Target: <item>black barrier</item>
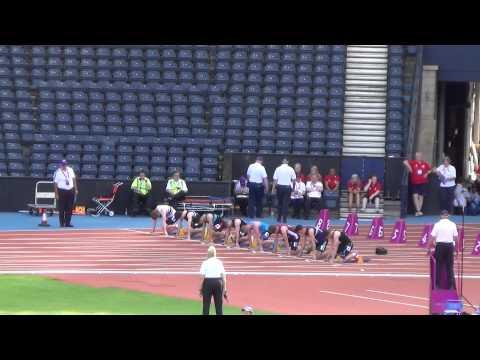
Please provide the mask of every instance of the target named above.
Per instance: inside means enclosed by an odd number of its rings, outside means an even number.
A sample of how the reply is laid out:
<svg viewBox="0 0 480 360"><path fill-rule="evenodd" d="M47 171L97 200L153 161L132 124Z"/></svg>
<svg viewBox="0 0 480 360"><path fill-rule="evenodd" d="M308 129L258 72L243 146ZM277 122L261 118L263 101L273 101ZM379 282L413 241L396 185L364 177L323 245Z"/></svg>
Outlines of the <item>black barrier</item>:
<svg viewBox="0 0 480 360"><path fill-rule="evenodd" d="M338 174L340 171L340 157L317 156L307 155L300 155L290 154L286 155L276 154L263 154L263 163L267 172L269 179L271 179L276 168L281 165L282 159L286 157L292 167L297 162L301 163L304 175L308 175L309 170L311 166L315 165L319 168L319 172L323 175L327 174L328 170L331 168L335 168ZM224 165L223 180L235 180L246 174L248 166L255 161L257 154L234 153L224 155Z"/></svg>
<svg viewBox="0 0 480 360"><path fill-rule="evenodd" d="M21 177L0 177L0 211L9 211L28 210L27 203L34 203L35 191L35 185L37 181L51 181L51 179L45 179ZM93 202L91 201L92 197L102 195L110 195L115 180L89 179L78 179L79 193L76 204L77 206L95 207ZM225 197L231 195L231 182L190 182L186 184L189 189L188 195L195 196L212 196ZM130 190L131 181L128 181L120 188L115 201L111 207L117 214L124 214L129 205L131 191ZM151 205L162 203L166 195L165 189L166 181L153 181L152 184Z"/></svg>

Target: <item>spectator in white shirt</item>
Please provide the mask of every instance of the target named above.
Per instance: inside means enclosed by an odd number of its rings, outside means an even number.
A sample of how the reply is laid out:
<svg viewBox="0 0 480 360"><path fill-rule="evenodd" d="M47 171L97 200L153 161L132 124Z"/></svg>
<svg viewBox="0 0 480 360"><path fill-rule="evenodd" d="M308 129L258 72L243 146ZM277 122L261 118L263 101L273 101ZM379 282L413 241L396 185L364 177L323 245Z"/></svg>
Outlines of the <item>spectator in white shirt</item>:
<svg viewBox="0 0 480 360"><path fill-rule="evenodd" d="M273 182L272 193L277 194L278 208L277 222L282 223L280 222L287 223L288 209L292 189L292 185L296 178L296 174L293 168L288 165L288 160L283 158L282 165L276 168L273 177Z"/></svg>
<svg viewBox="0 0 480 360"><path fill-rule="evenodd" d="M318 174L312 174L310 177L310 181L307 182L306 187L305 210L305 220L309 219L310 214L312 206L315 210L320 210L321 206L321 200L323 189L323 185L319 178Z"/></svg>
<svg viewBox="0 0 480 360"><path fill-rule="evenodd" d="M306 187L305 185L301 180L301 175L297 174L296 180L295 181L293 185L293 190L291 194L291 202L293 209L293 218L295 219L299 219L300 217L300 209L304 208L304 196L306 191Z"/></svg>
<svg viewBox="0 0 480 360"><path fill-rule="evenodd" d="M468 199L469 201L471 197L471 195L468 190L464 185L464 183L463 179L459 179L454 191L454 199L453 203L454 207L459 208L461 208L463 212L467 206Z"/></svg>
<svg viewBox="0 0 480 360"><path fill-rule="evenodd" d="M223 264L216 256L216 250L214 246L210 246L208 249L208 258L202 264L200 269L201 279L201 283L199 291L201 296L203 297L203 315L209 315L210 304L212 296L214 297L214 302L217 315L223 315L223 297L227 298L227 290L226 273Z"/></svg>
<svg viewBox="0 0 480 360"><path fill-rule="evenodd" d="M439 166L435 171L440 180L440 190L439 194L440 198L440 206L441 210L446 210L450 213L452 213L453 207L454 192L455 188L456 170L450 163L450 159L447 157L445 157L442 165Z"/></svg>
<svg viewBox="0 0 480 360"><path fill-rule="evenodd" d="M263 160L261 156L257 156L256 161L248 167L247 171L247 175L249 191L248 214L249 218L262 218L263 202L263 198L266 190L268 192L268 183L267 174L265 169L263 165L262 166Z"/></svg>

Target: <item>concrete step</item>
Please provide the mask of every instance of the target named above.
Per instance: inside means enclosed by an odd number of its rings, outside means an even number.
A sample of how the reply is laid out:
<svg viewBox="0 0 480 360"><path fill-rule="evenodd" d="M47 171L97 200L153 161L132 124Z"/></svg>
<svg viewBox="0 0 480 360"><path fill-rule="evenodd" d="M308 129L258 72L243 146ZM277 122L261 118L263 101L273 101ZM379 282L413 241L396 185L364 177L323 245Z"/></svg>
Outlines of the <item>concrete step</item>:
<svg viewBox="0 0 480 360"><path fill-rule="evenodd" d="M376 102L372 101L368 102L362 101L353 101L349 99L344 102L345 109L351 109L349 108L355 109L359 109L363 108L368 109L376 109L386 111L387 105L385 102Z"/></svg>
<svg viewBox="0 0 480 360"><path fill-rule="evenodd" d="M345 70L347 75L351 74L366 75L385 75L389 74L387 68L374 69L368 68L350 68Z"/></svg>
<svg viewBox="0 0 480 360"><path fill-rule="evenodd" d="M344 131L346 130L357 131L357 130L369 132L372 131L381 131L385 132L385 124L384 122L370 123L362 124L361 122L351 121L350 122L346 122L343 127Z"/></svg>
<svg viewBox="0 0 480 360"><path fill-rule="evenodd" d="M363 130L363 128L361 129L353 129L355 130L348 129L344 129L343 134L344 138L346 136L379 136L383 138L384 140L386 132L383 128L383 130Z"/></svg>
<svg viewBox="0 0 480 360"><path fill-rule="evenodd" d="M345 81L345 85L348 86L372 86L385 87L387 82L385 81L387 80L356 80L346 79Z"/></svg>
<svg viewBox="0 0 480 360"><path fill-rule="evenodd" d="M349 119L350 120L355 120L363 122L372 124L372 122L368 122L372 120L374 124L375 123L385 123L386 118L386 114L372 114L352 113L348 112L344 114L344 118L347 123Z"/></svg>
<svg viewBox="0 0 480 360"><path fill-rule="evenodd" d="M387 80L387 75L385 74L352 74L351 72L347 72L346 75L346 79L349 80L360 80L377 81L381 81L386 82Z"/></svg>
<svg viewBox="0 0 480 360"><path fill-rule="evenodd" d="M385 156L385 149L375 148L367 149L369 148L360 148L344 146L342 152L344 156L376 156L374 157L381 156Z"/></svg>

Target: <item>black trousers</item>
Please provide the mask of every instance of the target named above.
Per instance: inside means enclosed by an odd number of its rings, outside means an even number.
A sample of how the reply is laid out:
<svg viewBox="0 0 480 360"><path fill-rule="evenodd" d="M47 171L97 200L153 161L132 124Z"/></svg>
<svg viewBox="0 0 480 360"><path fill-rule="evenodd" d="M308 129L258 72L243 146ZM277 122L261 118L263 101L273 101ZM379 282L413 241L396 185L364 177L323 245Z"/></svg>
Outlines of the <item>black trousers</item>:
<svg viewBox="0 0 480 360"><path fill-rule="evenodd" d="M178 202L185 200L186 194L184 191L180 191L174 195L170 195L169 198L169 205L174 207Z"/></svg>
<svg viewBox="0 0 480 360"><path fill-rule="evenodd" d="M235 199L235 203L239 206L241 214L246 217L247 215L247 208L249 200L245 197L236 197Z"/></svg>
<svg viewBox="0 0 480 360"><path fill-rule="evenodd" d="M150 194L142 195L133 191L132 190L131 202L131 206L133 215L137 215L140 213L145 212L149 210L149 204Z"/></svg>
<svg viewBox="0 0 480 360"><path fill-rule="evenodd" d="M203 315L209 315L211 299L213 295L214 300L216 315L223 315L223 280L220 278L205 278L203 284L202 288L203 302Z"/></svg>
<svg viewBox="0 0 480 360"><path fill-rule="evenodd" d="M74 189L68 190L58 189L58 203L57 205L59 213L59 221L61 227L67 226L71 224L71 220L74 202L75 193Z"/></svg>
<svg viewBox="0 0 480 360"><path fill-rule="evenodd" d="M299 198L297 199L291 199L290 202L292 206L293 210L293 217L295 218L299 218L300 216L300 212L304 207L304 200L303 198Z"/></svg>
<svg viewBox="0 0 480 360"><path fill-rule="evenodd" d="M264 187L262 183L248 183L249 190L248 211L248 216L251 218L256 218L254 217L260 218L262 217L263 207Z"/></svg>
<svg viewBox="0 0 480 360"><path fill-rule="evenodd" d="M435 277L436 279L436 288L442 288L451 289L455 287L454 274L454 247L453 243L437 243L435 249L436 271ZM441 277L442 271L445 271L447 275L447 284L442 284Z"/></svg>
<svg viewBox="0 0 480 360"><path fill-rule="evenodd" d="M451 186L453 187L440 187L439 193L440 201L440 206L441 210L448 210L451 215L453 211L453 203L455 186Z"/></svg>
<svg viewBox="0 0 480 360"><path fill-rule="evenodd" d="M287 222L288 210L290 200L291 192L292 191L291 186L287 185L277 185L277 190L278 208L277 221L280 222Z"/></svg>
<svg viewBox="0 0 480 360"><path fill-rule="evenodd" d="M321 198L311 198L307 196L305 200L305 215L304 213L305 219L308 219L310 216L311 209L313 208L319 211L321 209L322 203Z"/></svg>

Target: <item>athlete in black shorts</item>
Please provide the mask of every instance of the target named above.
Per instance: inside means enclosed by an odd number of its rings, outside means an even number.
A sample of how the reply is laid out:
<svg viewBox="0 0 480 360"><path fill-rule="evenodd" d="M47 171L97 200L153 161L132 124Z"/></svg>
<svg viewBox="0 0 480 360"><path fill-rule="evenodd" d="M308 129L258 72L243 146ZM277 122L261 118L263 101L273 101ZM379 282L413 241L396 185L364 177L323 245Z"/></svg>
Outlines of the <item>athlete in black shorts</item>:
<svg viewBox="0 0 480 360"><path fill-rule="evenodd" d="M315 227L309 226L304 227L300 225L295 229L301 236L300 248L298 254L301 258L304 252L305 254L311 253L313 260L321 259L325 257L325 252L328 242L328 240L326 236L326 232L319 229Z"/></svg>
<svg viewBox="0 0 480 360"><path fill-rule="evenodd" d="M332 264L337 256L341 258L345 262L355 262L359 259L356 253L352 251L354 247L352 240L342 231L334 230L335 229L327 231L327 238L330 244L330 248L327 254L326 260L327 260Z"/></svg>

